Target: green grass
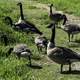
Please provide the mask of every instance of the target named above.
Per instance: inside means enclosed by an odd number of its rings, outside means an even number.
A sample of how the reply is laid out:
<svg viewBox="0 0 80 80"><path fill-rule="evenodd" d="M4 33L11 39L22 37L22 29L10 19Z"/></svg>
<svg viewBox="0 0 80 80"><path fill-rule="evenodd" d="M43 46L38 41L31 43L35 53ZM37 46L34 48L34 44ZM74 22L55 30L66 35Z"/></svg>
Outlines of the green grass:
<svg viewBox="0 0 80 80"><path fill-rule="evenodd" d="M77 16L80 16L80 9L79 11L80 4L80 0L73 0L75 1L71 0L66 1L68 0L34 0L32 1L36 1L44 3L50 3L48 4L53 3L54 7L58 10L61 10L65 12L66 13L73 14Z"/></svg>
<svg viewBox="0 0 80 80"><path fill-rule="evenodd" d="M43 53L39 54L37 49L34 43L34 38L32 38L36 35L32 34L27 34L23 32L19 32L14 30L8 25L5 24L4 19L5 16L10 16L13 20L14 22L18 21L20 15L19 14L19 7L16 5L18 1L16 0L3 0L5 1L0 0L0 37L2 34L6 34L9 40L9 44L8 46L4 46L4 43L0 41L0 80L79 80L80 78L80 76L77 74L60 74L59 65L55 63L50 62L46 57L48 57ZM29 22L33 22L36 26L36 27L40 29L49 40L50 38L51 30L50 30L46 28L50 21L48 17L48 15L45 9L36 8L34 5L34 4L38 5L36 4L40 2L43 3L54 3L54 4L57 9L64 10L66 12L67 12L71 13L71 9L73 14L78 15L79 15L79 0L75 0L74 1L70 0L69 1L65 0L66 1L62 0L41 0L31 1L27 0L23 0L22 3L23 3L23 7L24 11L25 19L31 21ZM15 55L12 54L8 57L6 57L6 55L10 47L10 46L14 46L17 43L24 43L28 45L31 50L33 54L32 59L32 64L36 64L42 66L42 69L38 69L38 68L35 69L28 66L27 67L28 61L29 60L22 58L19 60L17 59ZM68 43L68 39L67 34L63 31L59 29L56 29L56 45L67 47L75 51L78 51L79 53L80 49L79 46L80 44L72 43ZM80 34L78 34L77 37L78 40L80 40ZM75 1L77 2L75 4ZM77 4L78 5L74 5L76 4ZM71 7L68 6L70 5ZM60 8L59 6L60 4ZM75 8L76 6L76 10ZM73 2L70 2L71 1Z"/></svg>

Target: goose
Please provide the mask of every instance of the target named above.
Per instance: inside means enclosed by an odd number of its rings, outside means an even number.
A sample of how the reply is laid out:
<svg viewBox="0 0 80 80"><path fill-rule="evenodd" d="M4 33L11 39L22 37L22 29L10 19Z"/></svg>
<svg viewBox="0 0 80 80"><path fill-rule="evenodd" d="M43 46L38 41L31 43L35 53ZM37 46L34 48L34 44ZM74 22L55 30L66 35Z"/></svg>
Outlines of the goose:
<svg viewBox="0 0 80 80"><path fill-rule="evenodd" d="M31 59L32 53L26 44L16 44L15 46L10 48L8 52L8 56L7 54L8 57L11 53L12 52L16 54L19 59L20 59L20 57L28 58L27 57L29 58L29 63L30 67L32 64L31 63Z"/></svg>
<svg viewBox="0 0 80 80"><path fill-rule="evenodd" d="M66 32L67 32L68 35L68 39L70 43L71 39L73 40L74 34L76 34L80 33L80 25L76 24L73 24L69 23L67 24L63 24L62 26L62 23L60 28ZM72 35L72 36L71 37L71 35Z"/></svg>
<svg viewBox="0 0 80 80"><path fill-rule="evenodd" d="M41 35L40 35L36 37L35 38L35 43L40 54L40 50L41 52L43 48L45 48L45 52L46 54L47 44L48 40L47 39L45 36Z"/></svg>
<svg viewBox="0 0 80 80"><path fill-rule="evenodd" d="M6 16L5 19L6 22L9 21L8 24L10 24L11 27L16 30L20 30L25 32L29 32L36 33L41 35L42 33L39 29L34 26L31 26L24 23L23 24L21 23L18 24L14 23L13 22L11 18L12 17Z"/></svg>
<svg viewBox="0 0 80 80"><path fill-rule="evenodd" d="M22 7L22 3L20 3L16 4L20 6L20 15L21 13L19 21L15 23L14 24L11 18L12 17L7 16L5 17L5 21L7 21L8 20L10 25L16 30L21 30L27 32L31 32L41 34L43 33L41 32L40 31L38 28L37 29L35 25L30 22L25 20L24 17Z"/></svg>
<svg viewBox="0 0 80 80"><path fill-rule="evenodd" d="M29 21L24 19L23 11L22 4L20 1L17 5L20 7L20 18L18 22L15 24L20 24L21 23L22 24L24 29L25 29L25 27L29 30L33 32L39 32L39 31L33 23L29 22Z"/></svg>
<svg viewBox="0 0 80 80"><path fill-rule="evenodd" d="M80 61L80 54L79 54L68 48L64 47L56 46L55 43L55 23L51 24L47 27L52 29L52 33L50 41L48 42L47 49L47 56L53 61L59 64L61 64L61 74L63 71L63 65L69 65L69 72L71 72L71 66L72 62Z"/></svg>
<svg viewBox="0 0 80 80"><path fill-rule="evenodd" d="M64 20L63 24L65 24L67 20L67 18L65 14L59 13L53 13L52 10L53 4L51 4L50 7L50 16L49 14L50 19L56 23L60 22L60 21Z"/></svg>

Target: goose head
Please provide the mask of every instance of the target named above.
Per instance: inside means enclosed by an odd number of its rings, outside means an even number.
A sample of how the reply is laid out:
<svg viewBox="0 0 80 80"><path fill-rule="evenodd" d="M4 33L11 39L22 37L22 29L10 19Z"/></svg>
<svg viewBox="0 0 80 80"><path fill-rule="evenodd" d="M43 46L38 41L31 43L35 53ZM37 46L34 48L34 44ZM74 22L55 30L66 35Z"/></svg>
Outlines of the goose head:
<svg viewBox="0 0 80 80"><path fill-rule="evenodd" d="M13 23L12 19L8 16L6 16L4 20L5 20L5 23L9 25L9 23L12 27Z"/></svg>
<svg viewBox="0 0 80 80"><path fill-rule="evenodd" d="M50 8L53 7L53 4L50 4Z"/></svg>
<svg viewBox="0 0 80 80"><path fill-rule="evenodd" d="M44 34L43 33L39 31L40 32L36 32L40 35Z"/></svg>
<svg viewBox="0 0 80 80"><path fill-rule="evenodd" d="M50 7L50 15L52 15L52 10L53 4L51 4Z"/></svg>
<svg viewBox="0 0 80 80"><path fill-rule="evenodd" d="M17 5L20 7L20 11L21 19L24 20L23 10L22 5L22 3L20 1Z"/></svg>
<svg viewBox="0 0 80 80"><path fill-rule="evenodd" d="M22 6L22 3L20 2L16 5L21 6Z"/></svg>
<svg viewBox="0 0 80 80"><path fill-rule="evenodd" d="M49 29L54 29L54 28L56 24L54 23L52 23L46 27Z"/></svg>

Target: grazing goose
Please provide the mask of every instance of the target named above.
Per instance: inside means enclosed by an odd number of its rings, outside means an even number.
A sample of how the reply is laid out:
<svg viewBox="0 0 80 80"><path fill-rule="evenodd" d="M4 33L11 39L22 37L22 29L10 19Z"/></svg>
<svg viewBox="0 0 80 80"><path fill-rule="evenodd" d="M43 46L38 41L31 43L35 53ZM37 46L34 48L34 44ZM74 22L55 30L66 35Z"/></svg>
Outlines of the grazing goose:
<svg viewBox="0 0 80 80"><path fill-rule="evenodd" d="M46 54L47 44L48 40L47 39L45 36L41 35L40 35L36 37L35 38L35 43L38 49L38 50L40 54L40 50L41 52L43 48L45 48L45 52Z"/></svg>
<svg viewBox="0 0 80 80"><path fill-rule="evenodd" d="M38 29L34 26L29 25L25 23L21 23L17 24L18 23L13 23L12 19L8 16L6 17L5 18L6 23L8 19L9 23L7 24L10 24L12 28L16 30L20 30L25 32L29 32L27 31L31 32L36 33L41 35L43 33L39 31L41 30Z"/></svg>
<svg viewBox="0 0 80 80"><path fill-rule="evenodd" d="M13 50L13 54L14 52L18 57L20 60L20 57L28 58L27 57L29 58L29 62L30 66L32 65L31 62L31 56L32 54L30 50L27 46L26 44L18 44L12 48L10 48L8 52L8 57L10 55Z"/></svg>
<svg viewBox="0 0 80 80"><path fill-rule="evenodd" d="M80 25L76 24L63 24L62 26L61 24L61 29L65 31L66 32L67 32L69 40L70 43L71 39L72 38L73 40L74 34L80 33ZM72 36L71 38L70 36L71 34Z"/></svg>
<svg viewBox="0 0 80 80"><path fill-rule="evenodd" d="M47 46L47 54L50 59L59 64L61 64L61 74L63 71L63 65L68 65L69 63L69 73L71 70L71 63L73 62L80 61L80 55L70 49L69 49L65 47L63 47L55 46L55 24L54 23L49 26L48 27L48 28L52 28L52 33L51 38Z"/></svg>
<svg viewBox="0 0 80 80"><path fill-rule="evenodd" d="M60 22L60 21L64 20L63 24L65 24L67 19L66 15L59 13L53 13L52 10L53 4L51 4L50 7L50 16L49 14L50 19L54 21L56 23Z"/></svg>

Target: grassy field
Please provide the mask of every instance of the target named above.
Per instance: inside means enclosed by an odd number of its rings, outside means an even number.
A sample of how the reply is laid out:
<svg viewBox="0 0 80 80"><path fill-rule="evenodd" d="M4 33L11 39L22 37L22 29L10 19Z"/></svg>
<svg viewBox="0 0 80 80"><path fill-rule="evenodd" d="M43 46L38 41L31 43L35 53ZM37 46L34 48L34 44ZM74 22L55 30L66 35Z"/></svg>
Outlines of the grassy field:
<svg viewBox="0 0 80 80"><path fill-rule="evenodd" d="M80 73L66 74L60 74L59 69L60 65L57 64L48 60L46 54L42 53L40 55L34 43L34 34L27 34L23 32L19 32L14 30L8 25L5 24L4 19L5 16L10 16L13 20L14 22L18 21L20 15L19 14L19 8L16 4L18 3L18 0L0 0L0 37L2 34L6 34L9 40L9 44L8 46L4 46L4 43L0 41L0 80L80 80ZM34 6L35 5L37 5L37 3L43 3L47 4L52 2L57 9L58 10L63 10L65 12L76 15L80 16L79 4L80 6L80 1L78 0L34 0L20 0L23 4L24 13L26 21L27 20L28 20L36 25L36 27L40 29L49 40L50 38L51 31L46 28L50 21L48 15L48 14L45 9L41 9ZM15 45L17 43L23 43L27 44L33 53L32 60L32 64L35 65L33 64L38 65L43 67L40 70L38 67L34 68L29 67L27 64L28 64L28 60L23 58L19 59L21 60L16 59L16 56L12 54L8 57L6 57L6 55L10 47ZM67 47L75 51L80 52L80 44L72 43L68 43L68 39L67 34L63 31L59 29L56 29L56 45L61 46ZM80 34L78 34L75 38L77 37L77 40L80 40ZM78 69L80 70L80 64ZM66 66L65 67L66 69Z"/></svg>
<svg viewBox="0 0 80 80"><path fill-rule="evenodd" d="M34 0L32 1L36 1L44 3L53 3L54 7L58 10L61 10L65 12L66 13L73 14L77 16L80 16L80 9L79 11L80 1L78 0L73 0L75 1L71 0L66 1L68 0Z"/></svg>

